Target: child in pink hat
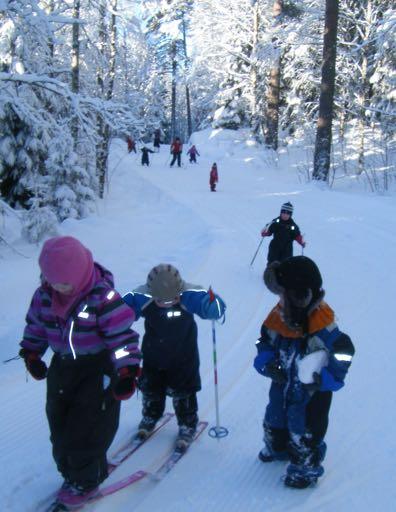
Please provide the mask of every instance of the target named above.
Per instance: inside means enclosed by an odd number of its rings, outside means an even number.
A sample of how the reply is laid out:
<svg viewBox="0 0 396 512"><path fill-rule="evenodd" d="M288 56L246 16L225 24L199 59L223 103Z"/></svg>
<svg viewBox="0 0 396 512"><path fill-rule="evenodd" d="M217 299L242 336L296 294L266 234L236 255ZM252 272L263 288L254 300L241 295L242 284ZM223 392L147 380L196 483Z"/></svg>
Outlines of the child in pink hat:
<svg viewBox="0 0 396 512"><path fill-rule="evenodd" d="M27 314L20 354L24 360L28 371L37 380L47 378L47 396L46 411L50 429L54 460L65 481L58 493L57 502L68 509L81 506L98 493L98 485L108 476L106 453L114 438L118 427L121 400L128 399L135 391L135 379L139 373L140 353L138 346L138 335L130 327L136 317L114 288L114 281L111 273L93 260L91 252L75 238L68 236L50 238L44 243L39 259L42 283L34 294ZM48 369L42 357L49 346L54 353Z"/></svg>

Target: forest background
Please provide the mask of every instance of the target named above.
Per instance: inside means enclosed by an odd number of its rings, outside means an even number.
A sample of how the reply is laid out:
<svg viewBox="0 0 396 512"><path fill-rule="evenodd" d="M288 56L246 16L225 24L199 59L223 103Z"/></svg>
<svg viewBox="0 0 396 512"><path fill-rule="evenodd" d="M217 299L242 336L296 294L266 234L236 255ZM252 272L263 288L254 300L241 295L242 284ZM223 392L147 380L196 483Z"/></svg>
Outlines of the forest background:
<svg viewBox="0 0 396 512"><path fill-rule="evenodd" d="M7 244L6 217L17 216L23 236L32 243L56 232L58 224L68 218L81 219L94 210L96 200L104 196L109 180L109 148L113 138L131 136L142 145L152 141L154 130L160 129L163 143L169 143L175 135L187 142L192 132L206 127L235 129L248 128L265 151L276 153L281 148L299 145L306 152L306 163L297 170L302 181L316 179L332 187L335 178L354 178L371 192L386 193L394 189L395 181L396 12L394 1L374 0L149 0L46 0L40 1L0 0L0 196L0 239Z"/></svg>

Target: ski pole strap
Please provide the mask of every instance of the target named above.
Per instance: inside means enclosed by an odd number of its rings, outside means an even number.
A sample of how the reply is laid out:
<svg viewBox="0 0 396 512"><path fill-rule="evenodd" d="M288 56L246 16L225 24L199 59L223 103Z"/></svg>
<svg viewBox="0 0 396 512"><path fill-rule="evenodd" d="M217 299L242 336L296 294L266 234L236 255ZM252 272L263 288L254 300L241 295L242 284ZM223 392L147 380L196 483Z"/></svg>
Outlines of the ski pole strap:
<svg viewBox="0 0 396 512"><path fill-rule="evenodd" d="M220 324L218 325L223 325L225 322L225 313L223 313L223 315L218 319L214 321L218 323Z"/></svg>

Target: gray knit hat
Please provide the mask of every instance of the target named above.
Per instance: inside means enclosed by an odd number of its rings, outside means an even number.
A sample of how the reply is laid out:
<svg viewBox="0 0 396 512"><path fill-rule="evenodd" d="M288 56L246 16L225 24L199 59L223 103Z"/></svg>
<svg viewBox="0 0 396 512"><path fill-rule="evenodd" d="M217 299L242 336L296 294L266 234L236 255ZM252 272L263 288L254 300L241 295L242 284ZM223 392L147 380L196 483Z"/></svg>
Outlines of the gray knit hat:
<svg viewBox="0 0 396 512"><path fill-rule="evenodd" d="M170 301L178 298L183 289L184 283L178 270L170 264L159 264L150 271L147 277L147 288L152 297L160 301Z"/></svg>
<svg viewBox="0 0 396 512"><path fill-rule="evenodd" d="M293 205L289 202L285 202L287 203L282 204L281 209L281 213L284 212L289 213L291 216L293 213Z"/></svg>

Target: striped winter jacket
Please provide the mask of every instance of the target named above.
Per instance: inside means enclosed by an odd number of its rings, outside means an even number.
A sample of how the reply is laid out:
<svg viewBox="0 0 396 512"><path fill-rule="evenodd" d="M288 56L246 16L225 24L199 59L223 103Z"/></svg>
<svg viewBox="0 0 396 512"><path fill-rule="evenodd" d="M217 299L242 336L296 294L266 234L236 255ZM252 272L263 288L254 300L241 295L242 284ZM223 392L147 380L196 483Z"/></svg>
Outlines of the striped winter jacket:
<svg viewBox="0 0 396 512"><path fill-rule="evenodd" d="M114 282L112 274L95 262L96 281L92 290L82 299L75 306L66 320L56 317L51 308L51 288L45 284L39 287L34 294L26 318L26 325L21 346L27 350L39 352L43 356L49 345L55 353L63 355L70 355L75 359L82 355L95 354L105 350L110 352L111 359L116 369L129 365L139 365L141 355L138 346L138 334L130 328L135 318L134 312L126 305L117 291L113 288Z"/></svg>

